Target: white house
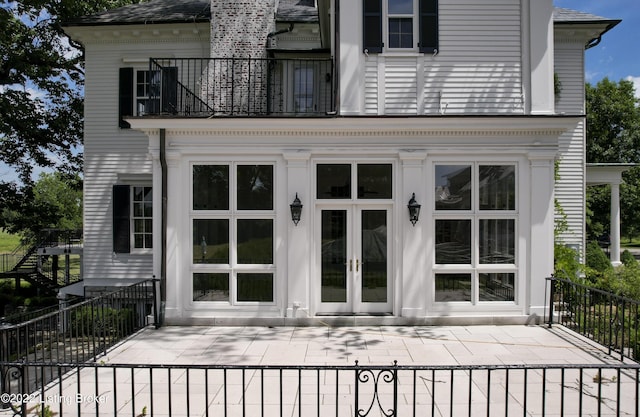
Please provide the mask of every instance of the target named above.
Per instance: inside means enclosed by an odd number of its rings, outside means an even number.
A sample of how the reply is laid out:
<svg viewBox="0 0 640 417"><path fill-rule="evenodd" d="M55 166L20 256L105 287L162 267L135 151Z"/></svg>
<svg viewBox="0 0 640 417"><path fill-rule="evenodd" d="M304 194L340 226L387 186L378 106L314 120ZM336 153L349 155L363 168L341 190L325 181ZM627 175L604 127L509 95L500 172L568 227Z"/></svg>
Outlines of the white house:
<svg viewBox="0 0 640 417"><path fill-rule="evenodd" d="M553 7L551 0L496 0L477 2L454 0L152 0L68 23L66 33L84 45L86 53L84 286L88 293L154 276L160 279L165 324L311 324L320 322L360 324L517 323L539 320L545 313L545 280L553 271L554 197L563 205L571 229L562 237L570 244L583 245L585 168L584 51L620 21Z"/></svg>

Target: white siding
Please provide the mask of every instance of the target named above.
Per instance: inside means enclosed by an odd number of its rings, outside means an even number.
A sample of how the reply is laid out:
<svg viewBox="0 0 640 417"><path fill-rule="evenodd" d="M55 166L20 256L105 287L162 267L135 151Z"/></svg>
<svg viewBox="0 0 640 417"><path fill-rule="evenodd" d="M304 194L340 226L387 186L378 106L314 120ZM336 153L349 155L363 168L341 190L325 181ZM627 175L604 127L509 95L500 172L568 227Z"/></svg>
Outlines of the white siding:
<svg viewBox="0 0 640 417"><path fill-rule="evenodd" d="M564 242L582 248L584 244L585 198L585 156L586 122L583 118L573 131L569 131L560 137L559 146L558 180L556 184L556 198L564 212L569 229L558 237ZM556 112L561 114L574 115L584 115L585 83L583 74L584 62L584 42L580 39L564 39L556 42L555 47L555 72L561 84L561 90L556 99ZM555 38L561 38L557 32Z"/></svg>
<svg viewBox="0 0 640 417"><path fill-rule="evenodd" d="M129 66L139 69L148 69L148 57L199 57L208 56L209 46L208 24L200 31L203 40L194 39L194 26L175 26L174 39L163 37L142 39L141 33L152 29L134 27L121 29L118 33L119 39L113 39L114 28L104 28L105 34L99 41L91 34L82 35L91 39L82 39L86 48L86 59L84 165L84 277L86 285L112 279L135 278L150 278L152 274L152 254L114 254L112 242L112 186L121 178L129 176L146 176L151 186L152 163L148 155L148 137L141 132L118 128L118 111L119 105L118 88L119 68ZM189 42L175 33L189 34ZM138 39L128 37L136 31Z"/></svg>
<svg viewBox="0 0 640 417"><path fill-rule="evenodd" d="M369 93L384 84L386 95L377 102L378 111L383 108L385 114L466 114L491 113L522 114L524 110L522 92L521 1L511 0L492 0L488 3L468 0L442 0L439 7L440 37L438 55L412 54L404 56L398 53L386 53L379 56L372 54L366 59L365 69L366 91L366 113L372 113L373 102ZM384 58L385 70L376 79L370 75L374 73L371 67Z"/></svg>
<svg viewBox="0 0 640 417"><path fill-rule="evenodd" d="M418 73L417 68L416 58L402 58L398 57L385 59L384 83L385 87L384 101L385 109L385 114L417 114L418 98L418 86L417 77Z"/></svg>

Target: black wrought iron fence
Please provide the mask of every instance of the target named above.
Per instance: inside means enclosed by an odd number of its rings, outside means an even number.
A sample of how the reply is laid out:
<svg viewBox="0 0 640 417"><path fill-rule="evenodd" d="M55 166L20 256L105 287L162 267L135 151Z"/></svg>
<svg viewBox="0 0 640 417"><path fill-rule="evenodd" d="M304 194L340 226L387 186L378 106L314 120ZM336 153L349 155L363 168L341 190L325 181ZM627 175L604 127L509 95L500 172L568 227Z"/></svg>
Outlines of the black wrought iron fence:
<svg viewBox="0 0 640 417"><path fill-rule="evenodd" d="M169 115L179 117L241 116L324 116L335 111L334 94L334 76L333 61L329 58L298 58L294 59L266 58L152 58L150 62L149 95L144 98L144 116Z"/></svg>
<svg viewBox="0 0 640 417"><path fill-rule="evenodd" d="M558 323L608 348L610 354L614 352L620 355L621 360L627 358L636 361L640 361L640 301L634 300L585 285L562 279L552 277L548 279L550 291L548 324Z"/></svg>
<svg viewBox="0 0 640 417"><path fill-rule="evenodd" d="M638 416L640 412L638 389L640 382L640 365L452 366L396 366L284 366L142 365L85 363L81 364L30 364L11 363L3 365L9 388L0 398L3 404L17 414L75 416L299 416L357 416L404 416L586 416L621 415ZM33 380L38 373L52 375L51 383L31 391L25 390L25 380Z"/></svg>
<svg viewBox="0 0 640 417"><path fill-rule="evenodd" d="M53 311L19 324L6 323L0 327L0 361L4 363L21 363L30 369L32 363L39 363L38 371L31 372L26 384L29 392L49 382L56 377L57 372L67 372L69 365L93 361L114 345L147 325L149 316L156 317L156 280L145 280L95 298ZM0 394L8 391L7 374L16 366L0 366L0 371L4 373L5 378L1 380ZM58 363L68 364L58 367Z"/></svg>

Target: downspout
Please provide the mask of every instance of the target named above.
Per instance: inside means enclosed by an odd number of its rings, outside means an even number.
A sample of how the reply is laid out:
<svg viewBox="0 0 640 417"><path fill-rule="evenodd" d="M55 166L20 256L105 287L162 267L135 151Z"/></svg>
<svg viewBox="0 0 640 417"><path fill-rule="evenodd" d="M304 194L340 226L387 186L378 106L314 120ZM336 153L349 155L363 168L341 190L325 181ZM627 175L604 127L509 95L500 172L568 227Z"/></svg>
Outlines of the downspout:
<svg viewBox="0 0 640 417"><path fill-rule="evenodd" d="M585 50L587 50L600 44L601 40L602 40L602 36L598 36L598 37L592 39L588 41L585 47Z"/></svg>
<svg viewBox="0 0 640 417"><path fill-rule="evenodd" d="M266 48L270 48L271 39L276 36L277 36L281 34L288 33L292 31L294 27L294 23L290 23L289 27L287 28L272 32L267 35Z"/></svg>
<svg viewBox="0 0 640 417"><path fill-rule="evenodd" d="M334 30L334 52L333 57L334 73L333 77L334 87L333 85L334 93L334 104L333 115L339 115L340 113L339 105L340 101L340 64L340 13L340 0L335 0L334 5L334 14L333 18Z"/></svg>
<svg viewBox="0 0 640 417"><path fill-rule="evenodd" d="M168 200L167 195L168 194L166 152L166 129L160 129L160 154L161 176L161 255L160 288L160 312L159 323L155 325L157 327L161 326L164 322L166 303L166 281L167 259L166 255L167 241L167 204Z"/></svg>

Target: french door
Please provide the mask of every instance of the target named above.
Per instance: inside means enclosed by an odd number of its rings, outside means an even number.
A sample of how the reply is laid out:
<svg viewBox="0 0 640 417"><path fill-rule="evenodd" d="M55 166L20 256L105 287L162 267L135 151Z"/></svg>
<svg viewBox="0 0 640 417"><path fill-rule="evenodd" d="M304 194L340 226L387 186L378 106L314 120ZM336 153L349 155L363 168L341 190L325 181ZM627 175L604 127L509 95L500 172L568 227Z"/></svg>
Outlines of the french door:
<svg viewBox="0 0 640 417"><path fill-rule="evenodd" d="M318 207L318 261L316 290L318 302L317 312L321 314L371 314L392 312L391 257L391 248L389 243L390 207L351 204L342 206Z"/></svg>

